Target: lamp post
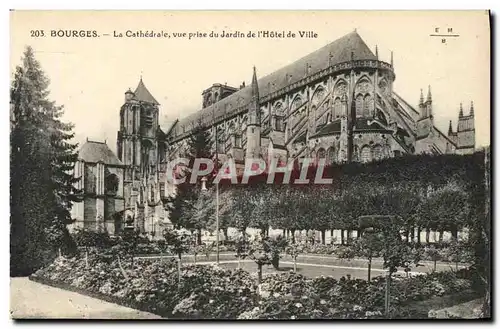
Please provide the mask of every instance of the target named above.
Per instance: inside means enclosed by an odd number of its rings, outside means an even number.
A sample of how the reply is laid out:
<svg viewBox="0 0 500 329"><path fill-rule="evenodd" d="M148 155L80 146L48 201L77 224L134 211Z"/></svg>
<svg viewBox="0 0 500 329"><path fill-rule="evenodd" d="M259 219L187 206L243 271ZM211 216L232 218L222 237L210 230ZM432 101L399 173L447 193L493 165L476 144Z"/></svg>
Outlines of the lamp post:
<svg viewBox="0 0 500 329"><path fill-rule="evenodd" d="M219 189L218 182L214 185L216 185L216 214L215 212L216 218L216 263L218 266L219 262L220 249L219 246ZM204 177L201 179L202 185L201 190L203 191L207 191L206 183L208 178Z"/></svg>

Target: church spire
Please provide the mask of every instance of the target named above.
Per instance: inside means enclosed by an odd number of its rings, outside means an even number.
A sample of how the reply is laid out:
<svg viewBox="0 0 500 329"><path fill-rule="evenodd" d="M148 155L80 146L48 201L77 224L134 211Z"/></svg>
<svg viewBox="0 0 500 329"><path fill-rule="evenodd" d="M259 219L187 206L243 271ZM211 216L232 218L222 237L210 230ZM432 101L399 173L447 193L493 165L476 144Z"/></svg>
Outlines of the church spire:
<svg viewBox="0 0 500 329"><path fill-rule="evenodd" d="M252 86L252 98L254 98L258 99L259 97L259 92L257 78L256 72L256 68L254 65L253 69Z"/></svg>
<svg viewBox="0 0 500 329"><path fill-rule="evenodd" d="M463 108L462 103L460 103L459 118L462 118L463 116Z"/></svg>
<svg viewBox="0 0 500 329"><path fill-rule="evenodd" d="M474 106L473 101L471 101L470 112L470 116L474 116Z"/></svg>
<svg viewBox="0 0 500 329"><path fill-rule="evenodd" d="M420 96L419 105L423 105L424 103L423 89L420 89Z"/></svg>
<svg viewBox="0 0 500 329"><path fill-rule="evenodd" d="M390 61L391 67L395 68L394 67L393 52L394 51L391 51L391 56Z"/></svg>
<svg viewBox="0 0 500 329"><path fill-rule="evenodd" d="M428 90L426 102L432 102L431 86L429 84L428 89Z"/></svg>
<svg viewBox="0 0 500 329"><path fill-rule="evenodd" d="M378 47L376 44L375 49L375 54L378 61L379 56L378 51Z"/></svg>
<svg viewBox="0 0 500 329"><path fill-rule="evenodd" d="M252 93L251 94L251 101L249 105L248 117L249 119L248 124L251 125L255 125L260 126L260 114L259 95L259 91L255 65L253 69L253 74L251 86Z"/></svg>
<svg viewBox="0 0 500 329"><path fill-rule="evenodd" d="M449 123L448 136L449 136L453 133L452 124L452 120L450 120Z"/></svg>

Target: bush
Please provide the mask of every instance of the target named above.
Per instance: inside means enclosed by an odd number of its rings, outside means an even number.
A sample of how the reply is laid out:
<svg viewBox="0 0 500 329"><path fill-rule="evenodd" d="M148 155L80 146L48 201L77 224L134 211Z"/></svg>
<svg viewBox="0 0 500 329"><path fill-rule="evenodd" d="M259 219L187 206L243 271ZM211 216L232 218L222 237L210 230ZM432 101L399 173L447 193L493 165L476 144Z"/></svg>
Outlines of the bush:
<svg viewBox="0 0 500 329"><path fill-rule="evenodd" d="M82 257L59 258L48 266L35 272L35 276L113 298L127 305L141 305L151 312L171 318L208 319L310 319L381 318L384 313L385 277L376 277L370 283L364 280L336 279L325 276L309 279L297 273L287 272L266 276L258 289L255 278L243 270L227 269L216 266L198 266L190 265L182 267L180 283L176 260L172 259L156 261L147 259L136 259L133 263L127 259L121 260L121 269L116 254L109 250L106 254L94 252L89 253L89 268ZM391 286L391 314L401 316L407 305L433 297L458 293L469 290L472 284L472 270L464 269L459 271L439 272L412 277L394 276Z"/></svg>

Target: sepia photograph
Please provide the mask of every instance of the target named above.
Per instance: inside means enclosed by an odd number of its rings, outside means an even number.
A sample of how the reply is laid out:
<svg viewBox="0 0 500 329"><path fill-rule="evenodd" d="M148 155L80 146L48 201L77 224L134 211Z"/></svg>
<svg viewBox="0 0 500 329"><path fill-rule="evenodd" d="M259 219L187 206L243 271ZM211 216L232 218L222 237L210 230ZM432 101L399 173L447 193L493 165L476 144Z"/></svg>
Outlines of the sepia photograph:
<svg viewBox="0 0 500 329"><path fill-rule="evenodd" d="M463 11L256 11L47 11L11 10L10 19L10 319L247 320L492 320L491 120L491 13L487 10Z"/></svg>

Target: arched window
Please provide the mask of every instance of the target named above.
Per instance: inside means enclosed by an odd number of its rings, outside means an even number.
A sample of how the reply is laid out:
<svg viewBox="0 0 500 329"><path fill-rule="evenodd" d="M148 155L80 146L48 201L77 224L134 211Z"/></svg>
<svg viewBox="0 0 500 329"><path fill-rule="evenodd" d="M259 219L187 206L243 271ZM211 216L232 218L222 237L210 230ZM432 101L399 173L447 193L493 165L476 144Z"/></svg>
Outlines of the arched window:
<svg viewBox="0 0 500 329"><path fill-rule="evenodd" d="M366 145L362 147L361 152L361 162L370 162L372 159L371 150L369 146Z"/></svg>
<svg viewBox="0 0 500 329"><path fill-rule="evenodd" d="M362 116L363 112L363 96L360 94L359 93L356 97L355 103L356 115L357 116Z"/></svg>
<svg viewBox="0 0 500 329"><path fill-rule="evenodd" d="M106 176L105 181L105 191L107 195L116 195L118 191L119 183L119 179L117 175L113 174L110 174Z"/></svg>
<svg viewBox="0 0 500 329"><path fill-rule="evenodd" d="M317 153L317 163L319 163L319 159L325 159L326 157L326 150L324 148L320 148Z"/></svg>
<svg viewBox="0 0 500 329"><path fill-rule="evenodd" d="M284 131L283 117L281 116L277 116L275 119L276 125L275 129L277 130L275 131L280 131L280 132Z"/></svg>
<svg viewBox="0 0 500 329"><path fill-rule="evenodd" d="M373 103L373 99L371 95L370 94L366 94L364 98L364 102L363 107L364 105L363 114L366 118L367 117L372 115Z"/></svg>
<svg viewBox="0 0 500 329"><path fill-rule="evenodd" d="M381 160L383 157L383 150L381 145L375 145L373 148L373 159L376 160Z"/></svg>
<svg viewBox="0 0 500 329"><path fill-rule="evenodd" d="M333 146L331 146L327 151L327 163L330 165L336 162L336 159L335 150Z"/></svg>
<svg viewBox="0 0 500 329"><path fill-rule="evenodd" d="M235 137L235 143L234 147L239 148L241 148L241 136L240 134L236 134Z"/></svg>
<svg viewBox="0 0 500 329"><path fill-rule="evenodd" d="M342 113L341 105L341 101L339 97L337 97L334 102L333 119L334 120L341 117Z"/></svg>
<svg viewBox="0 0 500 329"><path fill-rule="evenodd" d="M293 101L290 107L290 113L292 113L302 105L302 101L300 97L298 95Z"/></svg>

